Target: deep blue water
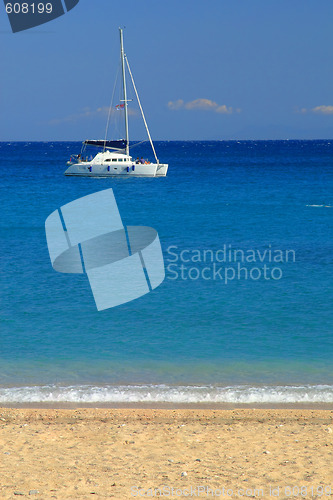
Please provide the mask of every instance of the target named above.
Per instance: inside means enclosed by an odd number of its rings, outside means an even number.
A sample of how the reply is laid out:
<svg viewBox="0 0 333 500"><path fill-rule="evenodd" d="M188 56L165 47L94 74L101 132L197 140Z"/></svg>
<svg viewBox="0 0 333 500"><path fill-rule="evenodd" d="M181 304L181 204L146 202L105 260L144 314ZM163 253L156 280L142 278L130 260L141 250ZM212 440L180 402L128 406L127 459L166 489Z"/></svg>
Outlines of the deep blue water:
<svg viewBox="0 0 333 500"><path fill-rule="evenodd" d="M156 144L159 160L169 163L168 177L159 179L101 179L64 177L63 173L70 154L80 151L80 143L0 143L1 181L1 264L0 402L49 400L102 401L168 400L173 401L333 401L332 279L333 141L160 142ZM112 187L124 225L149 225L158 231L165 259L166 280L151 293L119 307L97 312L86 276L56 273L51 266L45 237L44 222L50 213L73 199ZM254 252L267 253L264 262L217 262L224 249L239 250L238 256ZM272 262L267 255L284 255L291 250L289 262ZM235 278L225 283L225 267L234 268ZM142 145L133 155L151 155ZM266 280L261 273L264 263L269 269ZM213 279L213 265L223 269ZM214 259L203 262L204 251ZM237 276L237 263L245 269ZM181 263L186 267L181 278ZM181 255L190 262L180 262Z"/></svg>

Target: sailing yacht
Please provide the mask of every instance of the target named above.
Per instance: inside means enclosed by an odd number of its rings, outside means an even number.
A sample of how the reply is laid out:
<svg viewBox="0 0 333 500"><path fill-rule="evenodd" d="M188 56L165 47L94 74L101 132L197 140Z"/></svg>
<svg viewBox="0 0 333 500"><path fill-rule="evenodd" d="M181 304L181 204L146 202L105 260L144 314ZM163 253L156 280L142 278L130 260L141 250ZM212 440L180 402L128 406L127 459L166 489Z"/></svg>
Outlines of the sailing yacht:
<svg viewBox="0 0 333 500"><path fill-rule="evenodd" d="M73 157L67 163L69 166L64 174L68 176L102 177L117 176L158 177L166 176L168 168L168 164L160 163L157 157L139 97L124 49L123 38L123 31L120 27L120 45L122 77L122 85L123 97L122 102L118 107L124 110L125 132L125 139L112 141L108 140L85 140L80 154ZM150 162L141 158L135 161L130 155L129 146L128 105L130 101L127 97L126 78L126 66L130 76L146 130L152 149L155 158L155 162ZM94 146L101 149L93 158L89 159L85 156L85 151L87 146Z"/></svg>

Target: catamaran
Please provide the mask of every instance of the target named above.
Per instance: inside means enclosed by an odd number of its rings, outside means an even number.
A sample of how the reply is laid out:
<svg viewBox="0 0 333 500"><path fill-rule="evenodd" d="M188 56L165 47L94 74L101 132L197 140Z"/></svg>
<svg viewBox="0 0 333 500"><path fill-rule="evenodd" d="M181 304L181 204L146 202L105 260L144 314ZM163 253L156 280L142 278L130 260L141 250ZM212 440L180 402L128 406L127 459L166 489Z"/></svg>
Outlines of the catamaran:
<svg viewBox="0 0 333 500"><path fill-rule="evenodd" d="M120 48L122 79L122 89L123 99L121 99L121 104L115 107L124 111L125 133L125 139L115 140L107 140L106 138L112 105L110 107L105 138L104 140L85 140L80 154L72 156L69 162L66 163L69 165L64 175L71 176L102 177L117 176L161 177L166 176L168 168L168 164L160 163L157 157L155 149L148 127L130 67L124 50L123 37L123 31L120 27ZM155 162L150 162L142 158L135 160L130 156L129 143L128 104L131 101L127 98L126 75L126 66L130 76L135 94L140 110L152 150L155 158ZM101 149L94 157L88 158L85 154L87 146L94 146Z"/></svg>

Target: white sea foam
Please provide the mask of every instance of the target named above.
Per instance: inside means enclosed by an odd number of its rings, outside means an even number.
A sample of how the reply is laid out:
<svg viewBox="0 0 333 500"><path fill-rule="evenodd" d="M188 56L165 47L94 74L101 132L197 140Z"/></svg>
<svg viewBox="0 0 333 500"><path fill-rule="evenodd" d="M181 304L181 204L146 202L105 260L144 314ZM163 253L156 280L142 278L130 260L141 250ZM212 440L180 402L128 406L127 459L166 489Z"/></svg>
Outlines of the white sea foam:
<svg viewBox="0 0 333 500"><path fill-rule="evenodd" d="M312 207L321 207L328 208L332 208L332 205L325 205L321 204L323 205L307 205L305 206Z"/></svg>
<svg viewBox="0 0 333 500"><path fill-rule="evenodd" d="M109 404L116 403L172 403L176 404L187 403L231 403L238 404L269 403L277 404L292 403L333 403L333 385L276 386L266 386L254 387L245 385L224 387L216 386L184 386L150 385L97 386L83 385L71 386L46 385L42 386L14 387L0 387L0 404L17 403L76 403L80 404L99 403Z"/></svg>

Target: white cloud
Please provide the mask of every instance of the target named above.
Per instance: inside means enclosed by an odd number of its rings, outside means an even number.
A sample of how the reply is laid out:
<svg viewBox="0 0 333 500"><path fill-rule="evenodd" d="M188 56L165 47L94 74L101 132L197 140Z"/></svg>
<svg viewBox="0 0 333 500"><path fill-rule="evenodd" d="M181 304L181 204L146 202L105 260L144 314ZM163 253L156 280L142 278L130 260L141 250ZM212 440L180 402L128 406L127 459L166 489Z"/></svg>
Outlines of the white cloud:
<svg viewBox="0 0 333 500"><path fill-rule="evenodd" d="M189 102L185 104L185 108L190 110L194 109L209 110L213 110L217 109L218 105L217 103L211 100L202 98L200 98Z"/></svg>
<svg viewBox="0 0 333 500"><path fill-rule="evenodd" d="M174 110L184 109L187 110L200 110L211 111L216 112L222 114L230 114L234 112L233 108L225 105L220 105L214 101L204 98L199 98L192 101L185 102L181 99L174 101L169 101L168 106L169 109ZM238 107L236 110L237 114L241 111Z"/></svg>
<svg viewBox="0 0 333 500"><path fill-rule="evenodd" d="M101 116L107 117L109 112L109 106L103 106L97 108L93 110L88 107L84 108L79 112L62 118L49 120L49 125L57 125L62 123L71 122L77 122L83 119L88 118ZM128 108L128 115L135 116L139 113L134 109ZM111 112L121 113L123 110L117 110L114 106Z"/></svg>
<svg viewBox="0 0 333 500"><path fill-rule="evenodd" d="M105 106L106 107L100 107L94 110L92 110L88 107L82 109L80 112L72 114L62 118L53 119L49 121L50 126L51 125L55 125L67 122L76 122L84 118L95 117L93 116L103 115L107 115L109 108Z"/></svg>
<svg viewBox="0 0 333 500"><path fill-rule="evenodd" d="M296 111L297 113L301 113L304 114L308 112L307 108L303 108L299 109L297 107Z"/></svg>
<svg viewBox="0 0 333 500"><path fill-rule="evenodd" d="M214 110L218 113L225 114L229 114L233 112L232 106L228 108L226 105L222 105L220 106L219 106ZM239 112L238 110L237 112Z"/></svg>
<svg viewBox="0 0 333 500"><path fill-rule="evenodd" d="M310 110L314 113L321 114L333 114L333 106L329 105L323 105L315 107Z"/></svg>
<svg viewBox="0 0 333 500"><path fill-rule="evenodd" d="M176 101L169 101L168 105L169 109L176 110L181 108L184 107L185 102L181 99L180 99Z"/></svg>
<svg viewBox="0 0 333 500"><path fill-rule="evenodd" d="M321 114L328 115L333 114L333 106L331 105L321 105L309 109L307 108L296 109L296 112L304 114L309 113Z"/></svg>

